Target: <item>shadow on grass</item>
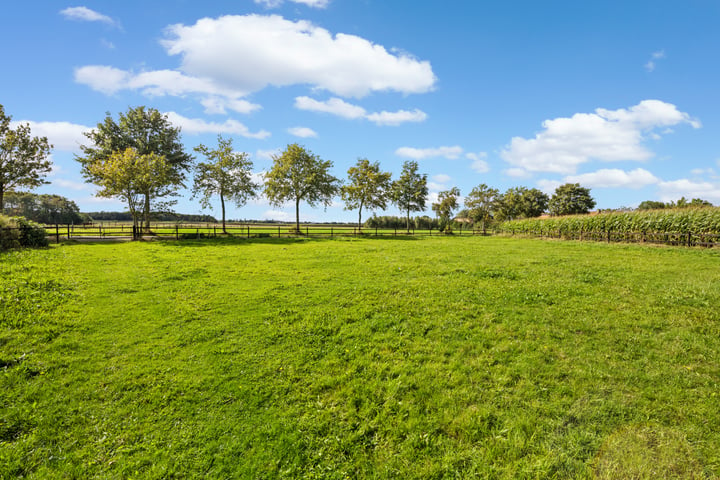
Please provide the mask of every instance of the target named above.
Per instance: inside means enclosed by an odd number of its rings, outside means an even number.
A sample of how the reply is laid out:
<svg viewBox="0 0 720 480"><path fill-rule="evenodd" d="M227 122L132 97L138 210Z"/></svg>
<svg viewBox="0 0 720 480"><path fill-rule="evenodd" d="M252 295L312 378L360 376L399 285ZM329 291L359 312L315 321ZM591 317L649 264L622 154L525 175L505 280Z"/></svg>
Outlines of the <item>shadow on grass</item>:
<svg viewBox="0 0 720 480"><path fill-rule="evenodd" d="M416 241L425 237L402 234L397 236L352 235L344 236L339 235L329 236L286 236L278 237L250 236L252 237L228 236L208 237L196 239L197 238L182 238L178 240L174 238L158 238L157 240L160 244L168 246L187 247L200 247L220 245L276 244L282 245L311 242L354 241L364 240L383 241Z"/></svg>

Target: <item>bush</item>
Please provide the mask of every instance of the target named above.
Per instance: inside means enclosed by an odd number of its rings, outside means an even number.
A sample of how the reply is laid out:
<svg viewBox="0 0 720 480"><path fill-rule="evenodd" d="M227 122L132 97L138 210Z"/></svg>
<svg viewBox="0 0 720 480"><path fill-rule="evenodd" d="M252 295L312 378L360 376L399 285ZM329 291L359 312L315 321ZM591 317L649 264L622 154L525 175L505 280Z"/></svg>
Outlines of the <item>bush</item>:
<svg viewBox="0 0 720 480"><path fill-rule="evenodd" d="M0 250L6 250L18 248L28 248L48 247L48 242L45 230L43 227L23 217L12 217L0 216Z"/></svg>

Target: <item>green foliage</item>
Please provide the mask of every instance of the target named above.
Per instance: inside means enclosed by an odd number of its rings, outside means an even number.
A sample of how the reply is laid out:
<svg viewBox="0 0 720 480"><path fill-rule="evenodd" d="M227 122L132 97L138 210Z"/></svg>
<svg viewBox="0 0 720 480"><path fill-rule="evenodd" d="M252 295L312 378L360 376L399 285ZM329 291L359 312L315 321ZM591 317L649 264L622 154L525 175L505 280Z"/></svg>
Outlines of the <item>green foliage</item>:
<svg viewBox="0 0 720 480"><path fill-rule="evenodd" d="M424 211L428 194L427 179L427 175L418 173L419 167L417 161L404 161L403 168L400 177L392 183L391 192L392 201L397 205L400 210L406 212L406 226L409 231L410 228L410 212Z"/></svg>
<svg viewBox="0 0 720 480"><path fill-rule="evenodd" d="M142 198L157 198L174 194L176 187L180 185L180 180L175 169L170 165L164 157L154 154L140 154L131 147L121 152L114 153L107 158L100 159L87 166L87 170L101 188L96 195L100 197L117 197L128 203L129 210L133 217L133 223L137 227L140 213L143 207Z"/></svg>
<svg viewBox="0 0 720 480"><path fill-rule="evenodd" d="M489 187L483 183L473 188L471 192L465 197L465 205L468 209L468 216L475 222L481 223L483 232L485 230L487 222L491 219L493 210L500 192L497 189Z"/></svg>
<svg viewBox="0 0 720 480"><path fill-rule="evenodd" d="M452 230L450 223L453 211L458 207L458 198L460 195L460 191L456 186L451 189L446 191L439 192L438 197L438 202L432 204L432 209L438 217L441 231L451 234Z"/></svg>
<svg viewBox="0 0 720 480"><path fill-rule="evenodd" d="M86 179L94 183L102 182L102 177L96 176L97 168L93 165L105 163L114 154L125 151L130 148L134 149L140 156L153 154L164 157L175 185L182 185L185 179L185 173L192 165L192 156L184 152L183 146L180 140L180 128L172 126L166 115L161 114L157 109L140 106L128 109L127 113L120 113L116 122L108 112L104 121L84 135L93 143L89 146L81 145L82 155L75 158L82 164L82 172ZM146 225L149 228L152 198L152 192L141 192L145 198L142 209Z"/></svg>
<svg viewBox="0 0 720 480"><path fill-rule="evenodd" d="M646 210L663 209L667 207L667 205L663 202L657 201L647 200L640 203L637 208L639 210Z"/></svg>
<svg viewBox="0 0 720 480"><path fill-rule="evenodd" d="M239 207L243 206L249 198L255 197L260 186L252 181L252 170L253 164L246 152L234 152L231 139L224 140L219 134L218 139L218 148L213 150L201 144L193 150L204 155L211 162L207 163L197 163L193 189L193 198L198 194L202 195L201 203L204 208L211 208L210 198L216 195L220 198L221 204L223 231L226 231L225 210L225 199L232 201Z"/></svg>
<svg viewBox="0 0 720 480"><path fill-rule="evenodd" d="M328 172L333 167L333 162L324 160L297 144L291 144L279 155L273 156L273 166L266 176L264 193L272 205L280 206L289 201L295 201L296 219L296 230L299 231L299 202L304 201L313 207L318 204L329 206L333 197L339 192L341 181Z"/></svg>
<svg viewBox="0 0 720 480"><path fill-rule="evenodd" d="M636 478L717 478L720 474L720 418L717 414L720 342L720 275L717 249L652 248L634 245L537 241L502 237L430 238L419 240L344 239L340 240L274 239L65 245L41 250L14 251L0 255L0 317L9 319L0 330L0 478L335 478L412 479L443 478L545 479Z"/></svg>
<svg viewBox="0 0 720 480"><path fill-rule="evenodd" d="M362 208L377 209L385 209L387 206L387 201L390 194L391 182L391 174L388 172L381 172L380 167L378 162L370 163L368 159L358 159L356 166L348 168L348 175L349 183L341 187L341 195L346 204L345 209L358 209L358 227L362 226Z"/></svg>
<svg viewBox="0 0 720 480"><path fill-rule="evenodd" d="M20 124L14 129L10 128L11 116L5 114L4 106L0 104L0 215L4 210L4 195L18 188L34 188L46 183L43 178L51 169L51 163L47 158L52 147L48 142L46 137L33 137L28 124Z"/></svg>
<svg viewBox="0 0 720 480"><path fill-rule="evenodd" d="M407 227L407 220L405 217L393 216L378 216L374 215L365 222L365 226L368 228L391 229L399 229ZM426 216L411 217L410 222L412 228L419 230L439 229L439 223L437 218L433 218Z"/></svg>
<svg viewBox="0 0 720 480"><path fill-rule="evenodd" d="M525 187L514 187L509 189L501 195L496 195L493 210L495 218L501 221L535 217L540 216L547 208L549 199L547 195L537 189L529 189Z"/></svg>
<svg viewBox="0 0 720 480"><path fill-rule="evenodd" d="M5 210L8 215L15 216L22 216L30 220L43 224L76 224L83 223L85 219L81 214L78 207L75 202L58 195L37 194L29 193L10 193L5 196Z"/></svg>
<svg viewBox="0 0 720 480"><path fill-rule="evenodd" d="M48 242L45 230L42 226L23 217L7 217L0 214L0 250L7 250L19 248L29 248L48 247Z"/></svg>
<svg viewBox="0 0 720 480"><path fill-rule="evenodd" d="M548 207L551 214L556 216L588 213L596 204L590 193L589 189L582 187L578 184L567 183L556 188L555 192L548 203Z"/></svg>

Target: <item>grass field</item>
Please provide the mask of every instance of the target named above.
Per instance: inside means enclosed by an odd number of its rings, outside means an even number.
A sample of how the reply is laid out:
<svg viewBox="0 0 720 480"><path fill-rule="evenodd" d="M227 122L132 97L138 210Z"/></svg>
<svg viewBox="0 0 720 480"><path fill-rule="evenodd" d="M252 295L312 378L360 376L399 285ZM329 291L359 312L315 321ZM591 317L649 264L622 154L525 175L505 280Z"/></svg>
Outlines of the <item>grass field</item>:
<svg viewBox="0 0 720 480"><path fill-rule="evenodd" d="M532 240L500 237L424 238L371 239L237 239L61 245L49 249L0 253L0 478L718 478L720 470L720 250Z"/></svg>

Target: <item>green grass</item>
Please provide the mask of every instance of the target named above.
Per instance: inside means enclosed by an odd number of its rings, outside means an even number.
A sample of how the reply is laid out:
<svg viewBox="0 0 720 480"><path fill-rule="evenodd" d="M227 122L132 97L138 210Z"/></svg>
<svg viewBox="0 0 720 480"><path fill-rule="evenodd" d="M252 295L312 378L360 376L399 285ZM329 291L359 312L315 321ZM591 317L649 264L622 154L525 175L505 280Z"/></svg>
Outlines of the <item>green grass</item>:
<svg viewBox="0 0 720 480"><path fill-rule="evenodd" d="M716 478L720 473L720 251L503 238L399 238L376 239L215 239L199 241L61 245L44 250L0 253L0 478L605 478Z"/></svg>

